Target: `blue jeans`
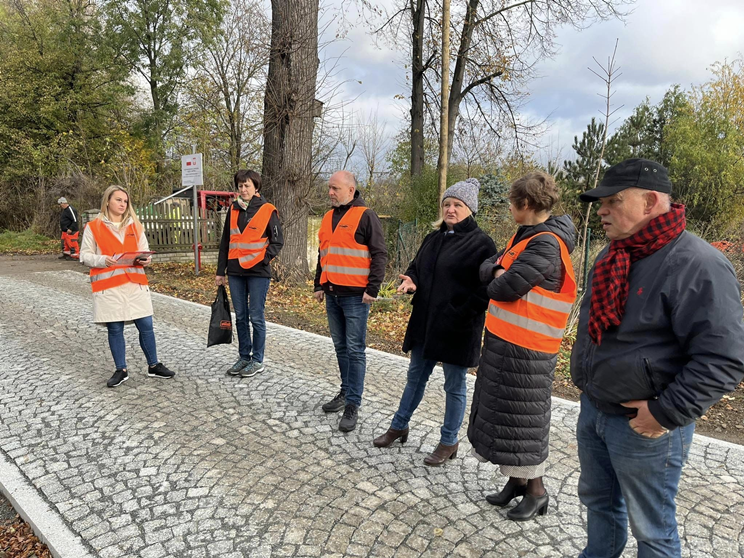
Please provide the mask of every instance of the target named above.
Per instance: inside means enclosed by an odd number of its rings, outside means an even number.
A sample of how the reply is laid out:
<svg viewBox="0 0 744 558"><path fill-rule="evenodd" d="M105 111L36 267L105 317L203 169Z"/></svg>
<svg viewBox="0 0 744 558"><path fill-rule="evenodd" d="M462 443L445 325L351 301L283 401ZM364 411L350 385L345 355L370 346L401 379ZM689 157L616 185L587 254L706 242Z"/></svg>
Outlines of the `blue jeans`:
<svg viewBox="0 0 744 558"><path fill-rule="evenodd" d="M682 469L688 455L694 431L694 424L675 429L655 439L645 438L631 429L628 417L600 412L583 393L577 429L578 448L581 470L578 489L580 500L588 508L588 543L579 558L615 558L620 556L627 541L627 523L629 518L632 532L638 543L638 558L673 558L682 555L677 529L675 501Z"/></svg>
<svg viewBox="0 0 744 558"><path fill-rule="evenodd" d="M139 332L139 342L149 366L154 366L159 362L157 357L155 336L154 336L152 315L138 319L134 319L134 323ZM108 334L108 340L110 349L117 369L127 369L126 356L126 346L124 338L124 321L119 322L110 322L106 323Z"/></svg>
<svg viewBox="0 0 744 558"><path fill-rule="evenodd" d="M371 306L362 302L362 295L340 297L326 294L326 306L329 328L334 345L341 377L341 389L346 395L346 403L360 407L364 386L364 381L366 370L366 342L367 320Z"/></svg>
<svg viewBox="0 0 744 558"><path fill-rule="evenodd" d="M445 378L444 388L446 395L444 422L440 430L441 434L440 443L449 446L453 445L458 442L458 433L464 417L466 407L467 387L466 381L467 367L443 363L444 374ZM407 428L412 415L422 400L426 385L437 361L423 358L423 348L418 345L411 348L411 358L408 370L407 383L401 398L398 410L394 416L391 428L401 430Z"/></svg>
<svg viewBox="0 0 744 558"><path fill-rule="evenodd" d="M266 298L271 278L263 277L240 276L228 275L231 299L236 316L236 325L239 347L239 357L245 360L253 360L259 363L263 363L266 337L265 310ZM250 334L249 321L253 329L253 342Z"/></svg>

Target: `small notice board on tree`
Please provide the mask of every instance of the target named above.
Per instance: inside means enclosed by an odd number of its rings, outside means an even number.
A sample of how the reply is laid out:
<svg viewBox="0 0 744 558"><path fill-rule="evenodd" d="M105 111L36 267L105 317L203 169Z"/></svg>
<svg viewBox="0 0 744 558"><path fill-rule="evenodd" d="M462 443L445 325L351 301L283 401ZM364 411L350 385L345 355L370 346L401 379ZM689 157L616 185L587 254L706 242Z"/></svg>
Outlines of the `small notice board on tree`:
<svg viewBox="0 0 744 558"><path fill-rule="evenodd" d="M203 185L202 158L201 152L188 155L184 155L181 157L182 169L182 184L184 187L191 186L199 186Z"/></svg>

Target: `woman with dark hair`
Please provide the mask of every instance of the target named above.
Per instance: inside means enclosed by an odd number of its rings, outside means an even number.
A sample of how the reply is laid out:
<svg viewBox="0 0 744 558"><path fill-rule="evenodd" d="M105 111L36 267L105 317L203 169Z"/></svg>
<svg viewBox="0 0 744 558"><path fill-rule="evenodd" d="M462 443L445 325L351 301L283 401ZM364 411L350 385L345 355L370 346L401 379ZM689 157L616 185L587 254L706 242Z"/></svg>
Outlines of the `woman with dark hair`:
<svg viewBox="0 0 744 558"><path fill-rule="evenodd" d="M257 172L250 170L239 170L234 176L234 184L239 196L230 206L227 213L221 241L215 282L217 286L225 284L226 274L235 313L239 348L239 359L226 371L229 376L252 377L266 369L263 363L266 334L265 317L265 304L271 276L270 262L279 252L283 245L283 235L276 208L260 195L261 177ZM249 323L253 329L252 340Z"/></svg>
<svg viewBox="0 0 744 558"><path fill-rule="evenodd" d="M576 286L570 255L575 245L575 228L569 216L552 217L551 211L559 196L554 179L543 172L532 172L514 182L509 195L511 212L519 228L503 251L484 262L480 269L481 281L486 284L490 300L483 347L474 392L468 431L474 454L478 459L500 465L501 474L510 477L502 491L485 498L493 505L504 506L517 496L523 497L519 504L506 514L509 519L522 521L547 512L549 497L542 480L548 456L552 382L562 337L576 294Z"/></svg>

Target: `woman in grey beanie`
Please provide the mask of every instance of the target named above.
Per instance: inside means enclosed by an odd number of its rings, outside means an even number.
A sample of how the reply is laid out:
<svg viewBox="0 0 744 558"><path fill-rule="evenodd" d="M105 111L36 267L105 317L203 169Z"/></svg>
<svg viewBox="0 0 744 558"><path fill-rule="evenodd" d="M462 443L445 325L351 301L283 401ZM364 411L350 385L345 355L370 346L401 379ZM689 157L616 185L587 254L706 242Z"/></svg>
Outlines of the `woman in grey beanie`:
<svg viewBox="0 0 744 558"><path fill-rule="evenodd" d="M434 451L423 460L426 465L438 466L457 456L458 436L466 408L466 369L477 364L488 299L484 285L480 284L478 271L481 262L496 253L496 245L477 225L472 215L477 211L479 183L475 178L456 183L446 190L442 200L443 218L436 224L437 230L427 235L405 274L399 276L403 280L397 292L415 293L411 302L413 307L403 345L403 352L412 351L406 384L398 409L387 432L373 441L375 447L388 447L398 439L405 443L409 432L408 423L423 397L427 382L437 362L443 363L445 381L446 403L440 441Z"/></svg>

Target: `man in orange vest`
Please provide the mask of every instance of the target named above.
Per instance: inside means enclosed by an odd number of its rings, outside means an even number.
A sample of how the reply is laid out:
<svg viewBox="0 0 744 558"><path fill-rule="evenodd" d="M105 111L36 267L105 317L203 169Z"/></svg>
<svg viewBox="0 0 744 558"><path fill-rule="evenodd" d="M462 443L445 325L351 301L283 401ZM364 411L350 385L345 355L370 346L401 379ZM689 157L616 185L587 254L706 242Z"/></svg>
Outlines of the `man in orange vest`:
<svg viewBox="0 0 744 558"><path fill-rule="evenodd" d="M63 254L58 259L79 259L79 246L78 242L79 234L79 217L77 212L68 202L65 197L60 197L57 203L62 209L60 216L60 223Z"/></svg>
<svg viewBox="0 0 744 558"><path fill-rule="evenodd" d="M332 209L325 214L319 232L319 254L315 279L314 296L321 303L325 298L329 327L337 357L341 378L340 392L321 407L328 413L345 410L338 426L340 431L347 432L354 430L362 397L366 367L366 330L370 305L376 298L385 274L387 251L381 223L376 213L367 207L356 189L356 178L349 171L338 171L331 176L328 183Z"/></svg>

